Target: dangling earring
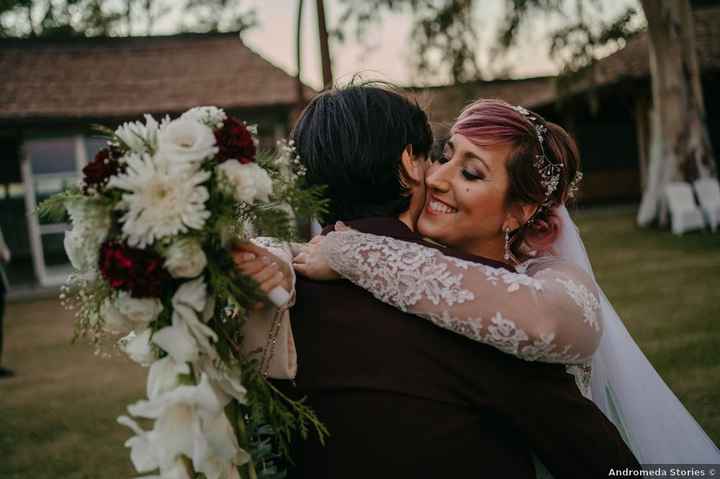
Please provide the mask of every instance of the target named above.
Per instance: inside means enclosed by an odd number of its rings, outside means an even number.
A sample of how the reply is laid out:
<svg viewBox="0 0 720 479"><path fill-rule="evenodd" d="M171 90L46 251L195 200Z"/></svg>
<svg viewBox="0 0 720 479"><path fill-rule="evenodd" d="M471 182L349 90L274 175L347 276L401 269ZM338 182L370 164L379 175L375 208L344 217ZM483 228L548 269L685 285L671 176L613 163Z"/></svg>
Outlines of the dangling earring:
<svg viewBox="0 0 720 479"><path fill-rule="evenodd" d="M510 240L510 228L506 227L505 229L504 227L504 257L505 261L509 261L511 259Z"/></svg>

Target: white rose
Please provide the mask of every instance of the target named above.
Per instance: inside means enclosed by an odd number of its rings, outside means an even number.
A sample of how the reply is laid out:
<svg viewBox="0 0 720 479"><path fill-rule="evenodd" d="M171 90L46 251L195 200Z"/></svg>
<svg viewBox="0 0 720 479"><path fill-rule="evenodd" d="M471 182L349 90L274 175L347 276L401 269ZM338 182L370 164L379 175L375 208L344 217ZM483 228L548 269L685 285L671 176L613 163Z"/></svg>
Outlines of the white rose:
<svg viewBox="0 0 720 479"><path fill-rule="evenodd" d="M226 113L221 109L213 106L202 106L200 107L195 107L187 111L181 115L181 118L188 119L202 123L212 128L221 128L227 117Z"/></svg>
<svg viewBox="0 0 720 479"><path fill-rule="evenodd" d="M103 319L103 324L106 331L119 333L127 333L131 328L126 319L115 307L112 300L108 298L102 303L100 310L100 314Z"/></svg>
<svg viewBox="0 0 720 479"><path fill-rule="evenodd" d="M174 278L193 278L199 275L203 271L207 264L207 258L199 242L193 239L181 239L173 243L168 249L165 254L166 259L165 264L166 268Z"/></svg>
<svg viewBox="0 0 720 479"><path fill-rule="evenodd" d="M131 328L137 331L146 329L150 323L156 320L163 309L162 303L159 300L151 298L134 298L127 292L121 291L113 304L119 314L123 316Z"/></svg>
<svg viewBox="0 0 720 479"><path fill-rule="evenodd" d="M249 163L243 164L236 160L228 160L218 166L219 173L226 179L229 184L231 194L236 200L245 202L252 203L256 200L269 201L269 197L272 193L273 184L271 179L266 171L255 163Z"/></svg>
<svg viewBox="0 0 720 479"><path fill-rule="evenodd" d="M148 366L154 362L156 358L156 355L150 343L151 332L150 328L138 334L133 331L119 340L118 344L121 350L125 352L132 360L144 366Z"/></svg>
<svg viewBox="0 0 720 479"><path fill-rule="evenodd" d="M211 128L193 119L181 117L168 123L161 128L158 134L158 155L166 157L175 162L186 163L199 162L216 154L218 150L215 144L215 138Z"/></svg>

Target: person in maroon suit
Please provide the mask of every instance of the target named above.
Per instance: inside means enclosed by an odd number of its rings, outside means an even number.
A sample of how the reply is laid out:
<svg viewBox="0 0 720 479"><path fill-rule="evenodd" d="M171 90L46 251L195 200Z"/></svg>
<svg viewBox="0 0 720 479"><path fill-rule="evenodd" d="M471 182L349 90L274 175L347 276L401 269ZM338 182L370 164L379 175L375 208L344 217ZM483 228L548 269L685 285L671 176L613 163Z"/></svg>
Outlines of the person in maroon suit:
<svg viewBox="0 0 720 479"><path fill-rule="evenodd" d="M289 395L306 398L331 433L324 447L312 438L295 442L290 477L487 477L536 478L533 452L556 478L606 477L611 467L640 467L613 425L580 392L562 364L531 363L420 320L375 299L370 293L346 281L321 282L299 278L296 284L297 301L290 312L299 365L296 381L279 384ZM424 201L424 165L433 139L424 113L416 104L389 89L372 85L360 85L327 92L315 98L301 115L293 135L310 184L326 184L331 207L327 223L342 219L356 230L437 248L412 231ZM513 269L500 262L444 248L444 254L498 268Z"/></svg>

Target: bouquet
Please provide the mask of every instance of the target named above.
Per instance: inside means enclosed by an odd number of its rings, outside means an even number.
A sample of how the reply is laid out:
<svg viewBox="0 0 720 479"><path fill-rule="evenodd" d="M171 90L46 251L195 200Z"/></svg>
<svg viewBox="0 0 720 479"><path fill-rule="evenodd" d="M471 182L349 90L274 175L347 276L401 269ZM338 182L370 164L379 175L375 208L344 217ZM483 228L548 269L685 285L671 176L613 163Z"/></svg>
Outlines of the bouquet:
<svg viewBox="0 0 720 479"><path fill-rule="evenodd" d="M319 188L303 188L303 171L291 143L280 143L274 155L258 155L256 130L215 107L197 107L172 120L168 116L159 122L147 114L143 121L125 123L115 130L99 128L108 138L107 144L83 170L82 184L48 199L39 208L39 214L59 219L68 214L74 228L65 237L66 252L75 270L60 294L65 305L76 309L76 337L89 337L97 346L113 334L123 334L116 345L133 360L148 368L147 398L128 406L129 415L117 419L136 434L126 442L136 471L162 478L197 478L282 477L278 459L289 454L290 437L295 431L306 437L310 425L322 439L327 432L307 406L284 396L260 372L257 359L242 350L243 324L254 304L267 299L253 280L237 272L227 245L259 235L292 241L296 233L296 217L320 216L327 206Z"/></svg>

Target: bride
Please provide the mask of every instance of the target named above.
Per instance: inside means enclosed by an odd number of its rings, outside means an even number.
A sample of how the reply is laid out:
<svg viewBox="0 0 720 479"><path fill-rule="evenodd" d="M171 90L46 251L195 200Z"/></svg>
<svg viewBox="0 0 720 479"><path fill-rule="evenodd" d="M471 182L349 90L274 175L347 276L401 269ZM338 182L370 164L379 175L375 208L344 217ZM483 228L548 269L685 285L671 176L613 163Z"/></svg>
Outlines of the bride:
<svg viewBox="0 0 720 479"><path fill-rule="evenodd" d="M314 239L294 261L295 270L313 279L345 278L372 293L377 299L452 331L529 361L564 363L584 395L590 399L612 420L642 464L720 464L720 452L654 370L628 333L604 294L598 289L582 242L565 206L581 178L577 148L564 129L523 108L495 100L478 100L463 110L453 127L440 159L426 170L427 200L416 226L420 234L448 248L514 265L515 272L444 256L443 251L391 238L362 233L338 225L335 232Z"/></svg>

